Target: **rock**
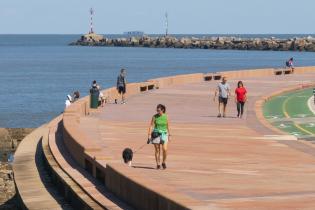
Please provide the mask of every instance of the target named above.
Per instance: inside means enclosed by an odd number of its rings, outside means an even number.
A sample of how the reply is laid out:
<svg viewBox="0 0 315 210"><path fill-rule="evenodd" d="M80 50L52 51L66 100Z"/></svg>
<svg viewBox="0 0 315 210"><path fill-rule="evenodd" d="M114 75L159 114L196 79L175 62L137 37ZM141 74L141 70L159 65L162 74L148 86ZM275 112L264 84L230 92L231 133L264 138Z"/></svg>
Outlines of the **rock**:
<svg viewBox="0 0 315 210"><path fill-rule="evenodd" d="M139 44L139 39L135 37L131 37L130 40L130 44L133 46L138 46Z"/></svg>
<svg viewBox="0 0 315 210"><path fill-rule="evenodd" d="M9 137L9 131L8 130L4 128L0 128L0 138L1 140L6 139L10 138Z"/></svg>
<svg viewBox="0 0 315 210"><path fill-rule="evenodd" d="M15 187L13 179L8 178L8 174L12 174L12 170L10 166L6 163L1 163L0 168L0 192L1 190L0 199L0 203L1 207L0 209L18 209L18 207L16 205L18 201L17 200L15 194Z"/></svg>
<svg viewBox="0 0 315 210"><path fill-rule="evenodd" d="M83 41L90 42L99 42L105 38L101 35L100 35L93 33L89 33L91 34L87 34L81 37L82 42Z"/></svg>

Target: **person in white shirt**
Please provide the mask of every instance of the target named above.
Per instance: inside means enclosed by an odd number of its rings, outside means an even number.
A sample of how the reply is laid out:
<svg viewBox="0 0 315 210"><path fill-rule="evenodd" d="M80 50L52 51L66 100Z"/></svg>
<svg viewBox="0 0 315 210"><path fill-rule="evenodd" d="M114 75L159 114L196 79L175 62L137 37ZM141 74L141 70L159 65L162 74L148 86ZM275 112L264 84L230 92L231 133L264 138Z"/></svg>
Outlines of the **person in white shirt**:
<svg viewBox="0 0 315 210"><path fill-rule="evenodd" d="M67 95L67 98L65 102L65 108L69 107L70 106L72 101L72 97L69 95Z"/></svg>

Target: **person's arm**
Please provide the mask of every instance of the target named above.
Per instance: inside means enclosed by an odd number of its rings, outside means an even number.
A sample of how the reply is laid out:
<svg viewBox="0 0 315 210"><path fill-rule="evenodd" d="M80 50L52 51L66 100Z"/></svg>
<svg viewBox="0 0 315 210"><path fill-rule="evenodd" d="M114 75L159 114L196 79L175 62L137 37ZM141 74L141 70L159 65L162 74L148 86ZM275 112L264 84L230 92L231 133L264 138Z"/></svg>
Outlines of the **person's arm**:
<svg viewBox="0 0 315 210"><path fill-rule="evenodd" d="M233 95L231 93L229 83L227 89L228 97L231 97Z"/></svg>
<svg viewBox="0 0 315 210"><path fill-rule="evenodd" d="M215 101L218 93L218 87L217 87L214 94L214 98L213 101Z"/></svg>
<svg viewBox="0 0 315 210"><path fill-rule="evenodd" d="M170 140L171 133L170 132L169 118L167 115L167 124L168 136L168 140Z"/></svg>
<svg viewBox="0 0 315 210"><path fill-rule="evenodd" d="M154 115L151 120L151 121L148 131L148 139L152 138L151 137L151 132L152 128L154 125Z"/></svg>
<svg viewBox="0 0 315 210"><path fill-rule="evenodd" d="M235 101L237 104L237 89L235 89Z"/></svg>
<svg viewBox="0 0 315 210"><path fill-rule="evenodd" d="M247 98L247 90L245 88L244 99L245 97L245 101L246 103L248 99Z"/></svg>

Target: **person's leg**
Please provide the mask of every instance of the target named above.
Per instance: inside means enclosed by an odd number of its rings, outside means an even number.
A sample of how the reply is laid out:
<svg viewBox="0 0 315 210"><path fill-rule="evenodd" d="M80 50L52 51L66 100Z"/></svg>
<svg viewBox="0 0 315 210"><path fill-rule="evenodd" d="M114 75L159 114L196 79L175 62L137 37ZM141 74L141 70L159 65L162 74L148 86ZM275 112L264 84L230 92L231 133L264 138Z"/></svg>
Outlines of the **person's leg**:
<svg viewBox="0 0 315 210"><path fill-rule="evenodd" d="M125 103L125 95L126 94L122 93L122 102Z"/></svg>
<svg viewBox="0 0 315 210"><path fill-rule="evenodd" d="M166 164L167 154L167 145L168 147L167 143L167 142L162 145L163 151L163 160L162 165L164 169L166 168Z"/></svg>
<svg viewBox="0 0 315 210"><path fill-rule="evenodd" d="M120 97L121 97L122 91L121 93L121 89L122 88L118 87L118 95L119 95L117 99L115 99L115 104L117 104Z"/></svg>
<svg viewBox="0 0 315 210"><path fill-rule="evenodd" d="M222 116L221 111L222 101L220 97L219 96L218 105L218 117L221 117Z"/></svg>
<svg viewBox="0 0 315 210"><path fill-rule="evenodd" d="M218 105L218 117L221 117L221 102L219 102Z"/></svg>
<svg viewBox="0 0 315 210"><path fill-rule="evenodd" d="M154 144L155 150L155 156L157 167L158 169L160 166L160 145L158 144Z"/></svg>
<svg viewBox="0 0 315 210"><path fill-rule="evenodd" d="M223 103L223 117L226 117L226 111L227 103L227 99L225 99L225 101Z"/></svg>
<svg viewBox="0 0 315 210"><path fill-rule="evenodd" d="M122 99L121 103L124 104L125 104L125 99L126 87L121 87L121 101Z"/></svg>
<svg viewBox="0 0 315 210"><path fill-rule="evenodd" d="M242 118L244 112L244 108L245 102L240 102L240 106L241 112L240 117Z"/></svg>
<svg viewBox="0 0 315 210"><path fill-rule="evenodd" d="M239 109L241 109L241 105L240 102L237 102L237 117L240 117L241 110Z"/></svg>

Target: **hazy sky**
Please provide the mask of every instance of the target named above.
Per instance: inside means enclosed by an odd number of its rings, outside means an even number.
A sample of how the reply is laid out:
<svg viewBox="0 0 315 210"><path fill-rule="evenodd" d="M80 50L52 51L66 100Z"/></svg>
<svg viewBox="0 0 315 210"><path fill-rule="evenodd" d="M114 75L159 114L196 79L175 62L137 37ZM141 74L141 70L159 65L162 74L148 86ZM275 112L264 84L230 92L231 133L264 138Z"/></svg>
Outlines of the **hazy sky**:
<svg viewBox="0 0 315 210"><path fill-rule="evenodd" d="M146 33L164 33L165 29L164 18L165 11L168 11L169 17L169 33L208 33L212 34L219 33L315 33L315 0L309 0L202 0L100 0L0 0L0 34L80 34L88 32L89 28L89 7L95 8L95 31L102 34L117 33L133 30L140 30Z"/></svg>

